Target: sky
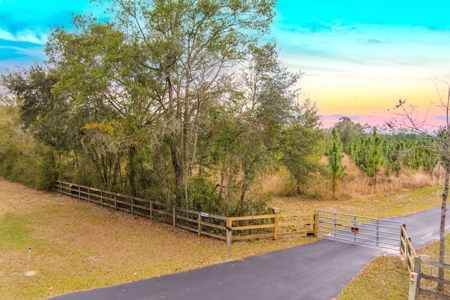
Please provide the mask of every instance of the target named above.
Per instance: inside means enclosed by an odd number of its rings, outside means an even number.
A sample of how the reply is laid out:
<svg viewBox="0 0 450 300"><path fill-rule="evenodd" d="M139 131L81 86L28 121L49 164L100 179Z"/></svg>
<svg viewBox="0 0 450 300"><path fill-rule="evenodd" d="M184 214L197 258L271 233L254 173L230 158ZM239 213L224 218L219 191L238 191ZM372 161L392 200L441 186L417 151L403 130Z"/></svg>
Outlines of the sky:
<svg viewBox="0 0 450 300"><path fill-rule="evenodd" d="M330 1L278 0L276 8L277 15L272 26L271 35L265 39L275 38L282 62L293 72L302 71L303 75L298 84L303 96L316 102L325 127L330 127L343 116L348 116L355 122L372 125L380 125L392 117L393 108L400 98L418 106L422 117L428 112L426 123L437 126L442 121L443 111L436 110L432 104L436 102L445 86L442 82L450 72L450 1L440 0L420 1L416 0ZM13 70L18 66L28 66L34 62L40 62L46 59L44 50L46 41L53 27L60 26L71 28L70 20L72 12L77 14L92 12L98 15L104 10L100 7L91 7L88 0L54 1L0 0L0 71Z"/></svg>

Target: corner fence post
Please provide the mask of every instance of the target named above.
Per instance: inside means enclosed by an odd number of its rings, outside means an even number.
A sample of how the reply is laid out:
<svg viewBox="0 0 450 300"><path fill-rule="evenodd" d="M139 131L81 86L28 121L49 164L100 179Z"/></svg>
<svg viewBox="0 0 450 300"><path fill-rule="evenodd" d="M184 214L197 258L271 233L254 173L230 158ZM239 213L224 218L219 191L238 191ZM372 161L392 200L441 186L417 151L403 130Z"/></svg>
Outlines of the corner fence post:
<svg viewBox="0 0 450 300"><path fill-rule="evenodd" d="M318 229L319 223L319 213L317 210L314 215L314 237L318 237L318 233L319 227Z"/></svg>
<svg viewBox="0 0 450 300"><path fill-rule="evenodd" d="M408 300L414 300L416 299L417 281L418 274L414 272L411 272L410 275L410 280L409 289Z"/></svg>
<svg viewBox="0 0 450 300"><path fill-rule="evenodd" d="M274 223L274 234L273 239L276 240L277 240L278 236L278 224L279 214L275 214Z"/></svg>

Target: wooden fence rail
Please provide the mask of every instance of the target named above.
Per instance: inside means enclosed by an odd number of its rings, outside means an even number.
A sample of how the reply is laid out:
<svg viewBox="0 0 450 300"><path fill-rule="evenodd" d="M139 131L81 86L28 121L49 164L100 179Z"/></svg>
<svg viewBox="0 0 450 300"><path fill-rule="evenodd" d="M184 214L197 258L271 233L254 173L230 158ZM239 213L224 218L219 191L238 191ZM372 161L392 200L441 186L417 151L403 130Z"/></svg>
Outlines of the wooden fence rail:
<svg viewBox="0 0 450 300"><path fill-rule="evenodd" d="M276 240L280 235L312 235L317 236L318 215L313 213L307 214L299 213L276 214L255 216L233 217L225 217L207 213L178 207L158 202L99 189L56 180L54 186L54 191L69 196L107 207L154 220L159 220L180 228L194 232L199 235L204 235L223 240L227 240L229 247L232 241L257 238L272 238Z"/></svg>
<svg viewBox="0 0 450 300"><path fill-rule="evenodd" d="M158 202L131 196L115 193L108 191L56 180L54 186L54 191L69 196L107 207L154 220L160 220L169 224L197 233L199 236L204 235L224 240L226 239L226 226L227 218L225 217L212 214L203 213Z"/></svg>
<svg viewBox="0 0 450 300"><path fill-rule="evenodd" d="M403 257L409 272L413 272L411 271L414 270L414 258L418 256L417 255L411 243L411 239L410 238L409 239L406 231L406 227L403 223L400 227L400 253Z"/></svg>
<svg viewBox="0 0 450 300"><path fill-rule="evenodd" d="M415 265L414 272L411 273L411 284L410 288L409 299L416 299L420 295L426 295L437 298L450 300L450 294L438 293L428 289L423 285L423 280L428 280L435 283L440 283L449 286L450 284L450 280L444 278L440 278L436 276L433 276L433 268L436 269L434 273L438 273L438 269L444 269L444 274L447 273L446 270L450 270L450 265L441 263L436 261L428 260L424 259L420 257L415 257ZM429 268L426 267L428 264ZM428 272L425 271L428 269Z"/></svg>

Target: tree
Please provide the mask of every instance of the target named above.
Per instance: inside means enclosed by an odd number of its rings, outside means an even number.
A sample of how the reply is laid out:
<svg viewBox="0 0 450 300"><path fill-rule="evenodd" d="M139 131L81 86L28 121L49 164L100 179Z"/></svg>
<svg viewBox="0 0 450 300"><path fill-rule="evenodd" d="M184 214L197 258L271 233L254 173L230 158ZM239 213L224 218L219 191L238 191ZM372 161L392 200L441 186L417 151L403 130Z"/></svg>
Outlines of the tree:
<svg viewBox="0 0 450 300"><path fill-rule="evenodd" d="M365 139L364 142L365 153L363 155L359 154L359 159L358 167L369 177L373 178L374 184L376 188L377 182L377 177L381 169L381 165L384 163L383 148L383 139L378 135L376 127L374 127L372 135Z"/></svg>
<svg viewBox="0 0 450 300"><path fill-rule="evenodd" d="M339 136L336 129L334 127L332 130L333 141L331 146L326 153L328 157L328 168L330 172L329 177L332 182L332 199L335 199L335 193L337 186L337 182L343 177L346 167L342 165L342 156L343 158L341 146L339 139Z"/></svg>
<svg viewBox="0 0 450 300"><path fill-rule="evenodd" d="M334 126L335 130L336 129L342 143L345 148L357 138L363 136L365 136L365 130L371 127L367 124L363 126L362 125L358 123L354 123L349 117L343 117L339 118L339 122L337 122Z"/></svg>
<svg viewBox="0 0 450 300"><path fill-rule="evenodd" d="M444 124L439 126L437 130L431 131L426 118L420 118L418 107L410 103L408 100L400 99L395 107L395 109L400 111L393 120L387 123L389 127L402 131L418 133L424 138L433 141L431 149L435 151L439 154L442 164L445 170L444 191L442 195L440 223L439 238L439 263L445 263L445 242L446 238L445 231L448 193L449 193L450 171L450 84L446 82L442 83L447 87L443 92L439 92L439 98L436 107L440 109L444 116ZM439 268L438 277L444 279L444 268ZM438 290L443 290L443 284L438 282Z"/></svg>
<svg viewBox="0 0 450 300"><path fill-rule="evenodd" d="M137 150L144 142L143 137L150 135L156 148L162 141L170 151L174 178L177 204L187 197L187 186L186 177L189 172L189 165L195 164L198 141L198 129L201 121L199 117L207 104L213 98L219 99L228 89L230 82L229 78L237 64L245 59L250 45L256 45L258 38L269 30L269 26L274 14L275 1L259 0L222 1L186 0L177 1L155 0L139 1L113 0L111 10L115 17L111 22L102 23L87 17L79 16L75 18L75 24L80 33L71 34L61 29L54 30L47 49L52 61L58 65L64 74L60 87L72 90L77 101L98 106L108 106L117 112L119 123L128 130L129 162L129 181L131 194L136 194L134 160Z"/></svg>

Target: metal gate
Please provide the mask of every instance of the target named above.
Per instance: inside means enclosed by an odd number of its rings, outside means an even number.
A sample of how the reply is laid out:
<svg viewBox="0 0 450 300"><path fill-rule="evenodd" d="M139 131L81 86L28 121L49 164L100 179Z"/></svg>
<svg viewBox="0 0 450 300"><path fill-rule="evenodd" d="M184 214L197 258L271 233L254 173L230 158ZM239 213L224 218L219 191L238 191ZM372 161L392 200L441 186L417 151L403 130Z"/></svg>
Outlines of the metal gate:
<svg viewBox="0 0 450 300"><path fill-rule="evenodd" d="M394 250L398 250L400 241L400 230L401 222L397 221L345 214L325 211L318 211L318 235L326 238L354 243L363 244L378 247L386 248Z"/></svg>

